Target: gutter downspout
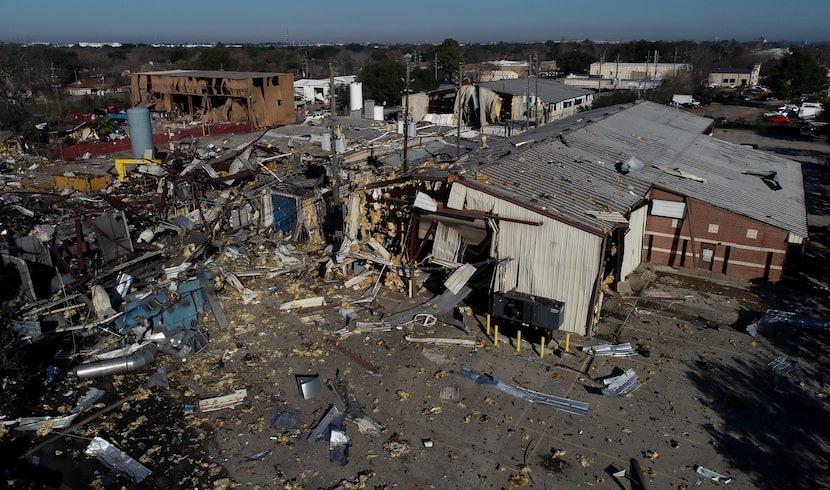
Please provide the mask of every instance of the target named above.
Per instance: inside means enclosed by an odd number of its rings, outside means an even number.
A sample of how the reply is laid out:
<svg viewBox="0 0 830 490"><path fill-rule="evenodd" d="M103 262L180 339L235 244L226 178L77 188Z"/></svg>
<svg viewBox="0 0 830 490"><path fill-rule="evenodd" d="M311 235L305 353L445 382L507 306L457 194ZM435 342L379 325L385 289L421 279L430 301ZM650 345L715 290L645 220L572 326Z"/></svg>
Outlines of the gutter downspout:
<svg viewBox="0 0 830 490"><path fill-rule="evenodd" d="M144 346L130 355L119 358L84 364L77 366L72 370L72 374L77 377L83 379L140 370L151 362L158 352L157 344L151 343Z"/></svg>

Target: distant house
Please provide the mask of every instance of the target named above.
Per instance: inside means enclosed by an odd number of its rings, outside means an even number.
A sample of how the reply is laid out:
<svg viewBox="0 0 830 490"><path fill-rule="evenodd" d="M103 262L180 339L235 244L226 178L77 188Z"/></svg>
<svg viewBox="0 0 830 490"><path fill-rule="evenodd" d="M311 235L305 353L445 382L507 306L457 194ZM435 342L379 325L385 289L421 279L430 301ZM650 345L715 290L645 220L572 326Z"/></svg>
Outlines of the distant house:
<svg viewBox="0 0 830 490"><path fill-rule="evenodd" d="M295 114L293 76L287 73L235 72L225 71L171 70L154 72L133 73L131 77L131 102L133 106L147 107L154 111L178 113L182 117L188 117L205 122L250 122L253 129L295 123Z"/></svg>
<svg viewBox="0 0 830 490"><path fill-rule="evenodd" d="M323 103L328 100L331 84L330 79L299 79L294 81L294 93L297 98L309 103ZM356 76L352 75L350 76L339 76L334 78L335 87L348 86L356 81Z"/></svg>
<svg viewBox="0 0 830 490"><path fill-rule="evenodd" d="M65 93L70 96L98 96L112 93L116 91L113 87L112 83L103 77L98 78L90 78L77 80L69 84L65 88Z"/></svg>
<svg viewBox="0 0 830 490"><path fill-rule="evenodd" d="M588 90L568 86L557 81L545 79L525 79L508 79L483 83L480 86L497 94L501 99L499 121L512 120L527 120L535 123L538 117L539 125L544 125L574 114L581 109L590 108L593 102L594 93Z"/></svg>
<svg viewBox="0 0 830 490"><path fill-rule="evenodd" d="M709 74L708 83L709 87L735 88L746 87L750 87L759 85L760 73L761 64L756 64L750 68L734 68L728 67L715 69Z"/></svg>

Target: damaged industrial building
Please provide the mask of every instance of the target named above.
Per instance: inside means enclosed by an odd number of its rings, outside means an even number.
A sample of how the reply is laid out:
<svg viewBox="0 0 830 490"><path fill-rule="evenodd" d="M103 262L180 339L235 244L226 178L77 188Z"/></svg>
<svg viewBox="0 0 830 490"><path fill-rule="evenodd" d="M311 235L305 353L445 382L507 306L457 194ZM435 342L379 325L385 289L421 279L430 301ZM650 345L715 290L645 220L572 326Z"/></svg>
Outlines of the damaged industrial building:
<svg viewBox="0 0 830 490"><path fill-rule="evenodd" d="M585 416L590 404L531 390L473 370L462 360L478 354L493 325L538 343L541 357L565 335L594 337L605 297L632 295L626 280L646 263L697 269L750 280L779 281L790 256L801 254L808 237L802 176L799 163L712 138L712 120L649 102L576 112L591 103L587 90L538 88L538 103L523 97L519 79L464 86L455 91L412 95L406 109L412 128L377 119L345 117L294 125L294 86L280 74L175 71L132 74L132 97L143 118L156 111L198 114L201 121L250 121L253 133L168 139L163 147L150 135L133 135L132 155L115 156L94 186L73 186L66 172L47 189L27 186L26 177L6 179L3 195L3 321L15 336L14 349L24 352L46 342L60 345L55 356L41 361L53 399L37 414L4 417L3 430L43 436L75 428L75 447L74 456L91 455L115 473L93 472L103 486L154 480L156 485L201 487L229 479L227 465L253 465L279 450L298 455L317 440L327 440L328 462L344 467L363 439L384 438L380 451L393 458L409 452L412 444L387 426L406 426L408 420L383 404L407 399L406 386L382 384L407 346L425 344L463 350L463 355L424 350L424 356L454 364L463 378L575 416ZM225 448L178 457L183 440L203 440L215 432L233 441L244 429L258 437L241 456ZM172 414L157 425L132 408L150 409L153 400ZM126 422L108 421L105 430L94 426L119 407ZM244 428L222 415L230 409L246 414ZM640 386L632 371L620 379L628 393ZM403 332L402 348L377 332ZM417 409L427 418L441 412L429 402ZM451 388L440 397L461 404ZM159 428L166 423L177 430L173 436ZM90 388L114 390L107 398ZM293 477L276 476L284 486Z"/></svg>

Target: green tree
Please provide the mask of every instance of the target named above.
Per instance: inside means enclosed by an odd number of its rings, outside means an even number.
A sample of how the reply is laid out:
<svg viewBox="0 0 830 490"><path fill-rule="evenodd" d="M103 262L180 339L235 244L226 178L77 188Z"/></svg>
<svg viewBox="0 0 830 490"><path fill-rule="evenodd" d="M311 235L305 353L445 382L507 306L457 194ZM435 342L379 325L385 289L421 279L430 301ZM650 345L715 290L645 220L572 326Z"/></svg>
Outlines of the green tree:
<svg viewBox="0 0 830 490"><path fill-rule="evenodd" d="M556 60L560 71L565 75L573 73L578 74L586 74L588 71L592 62L597 61L593 55L580 51L573 50L560 55Z"/></svg>
<svg viewBox="0 0 830 490"><path fill-rule="evenodd" d="M201 50L194 60L194 68L200 70L231 70L236 67L230 55L228 48L219 42L216 46Z"/></svg>
<svg viewBox="0 0 830 490"><path fill-rule="evenodd" d="M87 127L95 131L99 138L104 139L115 131L117 127L115 120L105 116L100 116L87 123Z"/></svg>
<svg viewBox="0 0 830 490"><path fill-rule="evenodd" d="M813 93L823 89L826 83L825 71L811 55L799 49L795 49L789 54L783 57L779 65L772 68L768 81L769 86L775 96L782 99L788 99L794 96Z"/></svg>
<svg viewBox="0 0 830 490"><path fill-rule="evenodd" d="M455 39L447 38L440 45L436 47L436 51L438 62L438 83L452 83L457 80L458 76L459 65L463 60L460 45Z"/></svg>
<svg viewBox="0 0 830 490"><path fill-rule="evenodd" d="M376 60L369 63L358 73L357 80L363 83L363 93L366 98L375 100L376 104L389 105L396 105L400 104L401 99L404 88L404 82L406 67L404 63L386 59L384 60Z"/></svg>

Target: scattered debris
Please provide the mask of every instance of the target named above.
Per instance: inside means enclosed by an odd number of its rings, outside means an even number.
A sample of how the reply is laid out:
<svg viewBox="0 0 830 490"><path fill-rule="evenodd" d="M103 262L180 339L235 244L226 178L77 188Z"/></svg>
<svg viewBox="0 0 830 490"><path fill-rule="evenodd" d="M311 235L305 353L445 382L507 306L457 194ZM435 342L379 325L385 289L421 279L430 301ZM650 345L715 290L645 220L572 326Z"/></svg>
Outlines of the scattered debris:
<svg viewBox="0 0 830 490"><path fill-rule="evenodd" d="M107 441L102 438L95 436L85 450L86 455L94 456L109 468L118 473L125 476L138 483L141 483L146 478L152 474L150 470L134 459Z"/></svg>
<svg viewBox="0 0 830 490"><path fill-rule="evenodd" d="M464 339L442 338L417 338L409 336L405 336L405 340L415 343L428 343L438 345L457 345L470 348L473 348L477 346L477 340L473 339Z"/></svg>
<svg viewBox="0 0 830 490"><path fill-rule="evenodd" d="M199 410L202 412L208 412L220 410L227 408L232 408L242 403L247 395L247 389L243 388L235 390L232 394L211 398L199 400Z"/></svg>
<svg viewBox="0 0 830 490"><path fill-rule="evenodd" d="M694 468L695 472L718 483L728 484L732 481L731 477L718 473L712 470L699 465L696 465Z"/></svg>
<svg viewBox="0 0 830 490"><path fill-rule="evenodd" d="M625 343L623 344L618 344L614 345L608 344L604 344L592 346L586 346L582 347L582 351L596 357L621 357L633 355L635 353L631 344L632 343Z"/></svg>
<svg viewBox="0 0 830 490"><path fill-rule="evenodd" d="M783 356L779 356L768 364L769 367L773 369L773 371L781 373L789 373L795 367L796 363L787 360L786 356L781 355Z"/></svg>
<svg viewBox="0 0 830 490"><path fill-rule="evenodd" d="M521 398L532 403L543 405L572 414L583 416L587 414L589 407L588 403L572 400L530 390L514 384L508 383L494 376L488 375L476 371L463 364L458 374L472 381L477 384L494 388L498 390L516 397Z"/></svg>
<svg viewBox="0 0 830 490"><path fill-rule="evenodd" d="M830 331L830 322L814 318L806 315L802 315L791 312L769 309L759 319L747 326L746 330L751 336L756 337L759 327L770 324L781 323L795 327L815 330Z"/></svg>
<svg viewBox="0 0 830 490"><path fill-rule="evenodd" d="M399 433L393 433L387 441L383 443L383 448L391 457L396 458L407 456L410 452L410 445L408 441L402 439Z"/></svg>
<svg viewBox="0 0 830 490"><path fill-rule="evenodd" d="M318 374L312 375L295 375L295 379L300 393L304 400L308 400L313 398L322 390L323 384L322 380Z"/></svg>
<svg viewBox="0 0 830 490"><path fill-rule="evenodd" d="M641 385L637 376L634 370L630 368L621 375L605 378L602 382L607 386L602 391L603 395L611 397L620 397L628 395L638 389Z"/></svg>

